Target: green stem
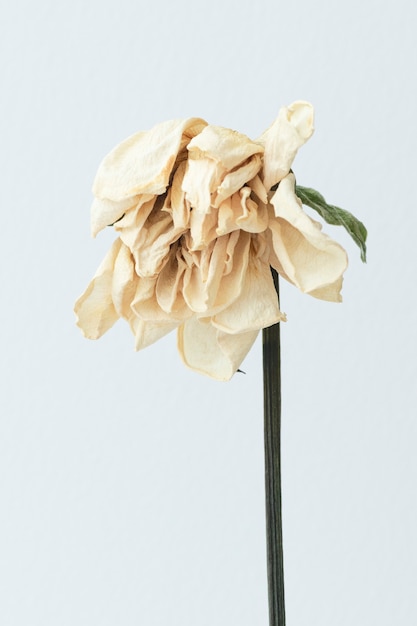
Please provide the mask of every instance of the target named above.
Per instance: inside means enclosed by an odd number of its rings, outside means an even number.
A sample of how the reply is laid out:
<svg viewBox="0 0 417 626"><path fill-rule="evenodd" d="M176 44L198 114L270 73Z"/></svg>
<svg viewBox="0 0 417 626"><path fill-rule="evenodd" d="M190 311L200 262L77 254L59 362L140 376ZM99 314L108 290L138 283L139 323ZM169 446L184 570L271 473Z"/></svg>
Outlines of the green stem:
<svg viewBox="0 0 417 626"><path fill-rule="evenodd" d="M267 553L268 592L269 604L269 626L285 626L284 572L283 567L282 520L281 501L281 470L280 447L281 405L280 345L280 327L279 323L263 330L263 363L264 385L264 416L265 462L266 509ZM278 297L279 297L278 273L272 269L272 273Z"/></svg>

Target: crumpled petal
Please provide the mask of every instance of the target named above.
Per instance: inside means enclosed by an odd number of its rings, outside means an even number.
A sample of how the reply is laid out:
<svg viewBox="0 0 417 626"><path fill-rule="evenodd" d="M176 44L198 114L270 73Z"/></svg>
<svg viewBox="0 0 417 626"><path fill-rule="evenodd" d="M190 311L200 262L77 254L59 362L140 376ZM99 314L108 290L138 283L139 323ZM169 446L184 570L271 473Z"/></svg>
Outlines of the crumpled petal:
<svg viewBox="0 0 417 626"><path fill-rule="evenodd" d="M138 351L143 349L154 343L178 327L179 322L160 322L146 321L139 318L134 318L130 324L132 332L135 336L135 350Z"/></svg>
<svg viewBox="0 0 417 626"><path fill-rule="evenodd" d="M216 229L216 235L219 236L229 233L235 230L241 229L247 232L256 233L262 232L268 227L268 215L267 206L261 202L258 204L250 197L251 193L251 188L245 186L222 203L219 208L218 213L218 225Z"/></svg>
<svg viewBox="0 0 417 626"><path fill-rule="evenodd" d="M193 262L189 263L184 273L183 292L184 298L190 310L201 316L210 316L232 303L240 294L248 262L248 253L250 242L250 235L242 231L236 231L228 235L217 238L209 247L201 251L194 252L191 257Z"/></svg>
<svg viewBox="0 0 417 626"><path fill-rule="evenodd" d="M110 329L119 318L119 314L114 306L112 294L114 266L122 244L119 238L113 244L111 248L97 270L96 274L81 297L76 301L74 309L77 318L76 322L86 338L93 339L97 339Z"/></svg>
<svg viewBox="0 0 417 626"><path fill-rule="evenodd" d="M258 330L234 335L227 334L213 327L208 320L203 321L196 318L191 318L178 328L177 335L177 345L180 356L186 366L200 373L221 381L230 380L239 367L257 338Z"/></svg>
<svg viewBox="0 0 417 626"><path fill-rule="evenodd" d="M184 120L171 120L158 124L148 131L136 133L116 146L103 160L97 173L93 186L93 192L96 197L119 202L133 196L144 193L157 194L163 193L168 185L171 172L179 152L187 145L191 138L200 133L207 123L199 118L191 118Z"/></svg>
<svg viewBox="0 0 417 626"><path fill-rule="evenodd" d="M124 217L130 211L138 207L138 204L142 204L153 197L152 195L144 195L139 198L135 197L126 199L119 202L115 202L105 199L94 198L91 209L91 234L94 237L102 230L106 227L114 224Z"/></svg>
<svg viewBox="0 0 417 626"><path fill-rule="evenodd" d="M261 168L261 158L259 154L255 154L245 163L232 171L226 175L217 190L216 196L213 202L213 206L217 208L224 200L240 190L247 182L255 177Z"/></svg>
<svg viewBox="0 0 417 626"><path fill-rule="evenodd" d="M265 258L258 257L252 248L240 295L234 302L213 317L212 325L226 333L235 334L258 330L272 325L281 321L286 321L286 316L281 313L269 263L265 262Z"/></svg>
<svg viewBox="0 0 417 626"><path fill-rule="evenodd" d="M194 250L204 249L216 236L217 220L217 207L228 197L237 191L241 185L255 177L261 166L261 156L264 148L244 135L231 130L215 126L206 126L203 131L188 144L189 157L182 185L187 200L192 208L190 219L190 228L192 240L192 246Z"/></svg>
<svg viewBox="0 0 417 626"><path fill-rule="evenodd" d="M266 130L258 140L265 148L264 156L263 179L265 188L269 190L288 174L297 151L311 136L314 130L314 120L313 107L309 102L297 101L286 107L282 107L275 122Z"/></svg>
<svg viewBox="0 0 417 626"><path fill-rule="evenodd" d="M278 262L277 264L272 254L270 260L272 266L303 292L322 299L338 302L342 299L340 293L342 282L342 276L347 267L347 256L345 250L328 236L322 232L319 224L311 219L302 209L302 204L295 193L295 178L293 174L289 174L280 183L277 190L270 201L274 208L274 214L271 210L269 226L272 236L273 251Z"/></svg>

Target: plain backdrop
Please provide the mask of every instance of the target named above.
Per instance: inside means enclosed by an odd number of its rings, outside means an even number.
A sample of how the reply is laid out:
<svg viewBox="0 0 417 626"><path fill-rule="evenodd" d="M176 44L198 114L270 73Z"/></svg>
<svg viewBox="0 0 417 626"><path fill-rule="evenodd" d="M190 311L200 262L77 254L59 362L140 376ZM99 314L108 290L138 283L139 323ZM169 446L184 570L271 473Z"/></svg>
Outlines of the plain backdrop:
<svg viewBox="0 0 417 626"><path fill-rule="evenodd" d="M293 163L299 184L318 188L328 200L355 213L369 228L369 259L363 266L356 247L339 227L325 229L348 249L350 260L340 306L316 300L281 282L281 305L289 319L283 327L283 496L287 626L412 626L417 623L416 230L416 13L411 0L296 1L96 0L2 2L0 19L1 87L0 146L1 257L0 578L0 625L15 626L267 626L264 499L261 347L259 339L242 366L245 372L228 383L215 382L186 369L177 355L175 333L137 354L127 325L121 321L98 342L86 341L74 324L73 303L85 288L115 236L111 229L91 240L89 226L92 181L102 157L121 139L169 118L198 116L256 138L275 118L280 107L300 98L314 103L317 131Z"/></svg>

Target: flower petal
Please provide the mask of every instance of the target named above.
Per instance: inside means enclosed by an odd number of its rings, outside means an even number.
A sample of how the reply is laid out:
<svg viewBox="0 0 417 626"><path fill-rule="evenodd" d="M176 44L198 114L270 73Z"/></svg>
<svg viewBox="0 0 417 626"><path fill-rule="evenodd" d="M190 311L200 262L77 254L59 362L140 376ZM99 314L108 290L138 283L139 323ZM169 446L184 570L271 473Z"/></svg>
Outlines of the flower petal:
<svg viewBox="0 0 417 626"><path fill-rule="evenodd" d="M251 197L251 187L244 187L224 201L219 208L218 219L218 226L216 230L216 235L222 235L233 231L239 229L252 233L259 233L264 231L268 225L268 215L267 206L259 201L258 205Z"/></svg>
<svg viewBox="0 0 417 626"><path fill-rule="evenodd" d="M245 163L225 176L221 184L217 190L216 196L213 202L213 207L219 207L222 202L236 192L238 192L245 184L256 176L261 167L261 158L259 154L255 154Z"/></svg>
<svg viewBox="0 0 417 626"><path fill-rule="evenodd" d="M204 120L197 118L192 118L184 120L173 120L160 123L148 131L136 133L118 145L105 157L100 166L95 179L93 187L94 195L99 198L112 200L117 202L142 193L159 194L164 192L169 182L170 175L179 151L187 145L191 138L200 133L207 124Z"/></svg>
<svg viewBox="0 0 417 626"><path fill-rule="evenodd" d="M230 380L241 364L257 337L259 331L255 331L234 335L229 335L218 330L211 325L209 321L204 322L195 318L191 318L178 328L177 339L178 351L185 365L197 372L204 374L217 380L224 381Z"/></svg>
<svg viewBox="0 0 417 626"><path fill-rule="evenodd" d="M133 209L137 206L139 199L135 197L133 198L128 198L119 202L115 202L105 199L94 198L91 209L91 218L90 222L91 226L91 234L94 237L102 230L106 227L112 225L120 220L125 214ZM152 198L153 198L152 194L147 196L142 196L140 200L142 203Z"/></svg>
<svg viewBox="0 0 417 626"><path fill-rule="evenodd" d="M193 210L191 217L191 232L197 250L201 239L202 245L207 245L208 241L203 241L199 234L202 228L201 224L205 215L210 213L212 205L216 207L226 198L239 188L240 184L249 180L255 176L259 170L261 165L260 156L263 152L263 147L252 141L244 135L225 128L210 125L205 127L203 131L190 142L188 146L189 157L182 187Z"/></svg>
<svg viewBox="0 0 417 626"><path fill-rule="evenodd" d="M221 310L232 303L240 294L248 262L248 254L250 242L250 234L243 231L236 231L228 235L217 238L207 249L193 253L194 262L187 268L184 274L183 293L185 301L191 310L202 316L210 316Z"/></svg>
<svg viewBox="0 0 417 626"><path fill-rule="evenodd" d="M273 249L279 265L277 268L272 254L271 263L279 272L281 267L283 276L294 284L303 292L325 300L340 302L341 298L340 291L343 273L347 266L347 256L345 250L328 236L321 232L321 226L310 218L302 209L301 201L297 197L294 190L295 181L294 174L290 174L280 182L277 190L270 201L274 208L275 219L271 210L269 226L272 236Z"/></svg>
<svg viewBox="0 0 417 626"><path fill-rule="evenodd" d="M235 301L212 318L212 324L218 329L231 334L243 333L256 330L270 326L278 322L286 320L286 316L280 312L278 298L271 273L270 265L260 258L256 257L254 250L252 248L241 292Z"/></svg>
<svg viewBox="0 0 417 626"><path fill-rule="evenodd" d="M209 159L221 164L224 170L229 172L245 162L253 155L263 153L263 147L258 143L252 141L246 135L230 129L212 125L207 125L201 132L192 139L188 145L189 159Z"/></svg>
<svg viewBox="0 0 417 626"><path fill-rule="evenodd" d="M97 339L113 326L118 319L119 315L114 307L112 295L114 265L122 244L121 240L117 239L113 244L86 290L76 302L74 309L77 319L76 323L82 331L85 337L92 339Z"/></svg>
<svg viewBox="0 0 417 626"><path fill-rule="evenodd" d="M161 322L145 321L136 317L131 323L131 328L135 336L135 350L138 351L143 349L154 343L177 327L180 322Z"/></svg>
<svg viewBox="0 0 417 626"><path fill-rule="evenodd" d="M282 107L275 122L268 128L258 140L265 148L264 157L263 180L265 186L268 191L288 174L297 151L311 136L314 129L313 124L314 120L313 107L309 102L297 101L286 107Z"/></svg>

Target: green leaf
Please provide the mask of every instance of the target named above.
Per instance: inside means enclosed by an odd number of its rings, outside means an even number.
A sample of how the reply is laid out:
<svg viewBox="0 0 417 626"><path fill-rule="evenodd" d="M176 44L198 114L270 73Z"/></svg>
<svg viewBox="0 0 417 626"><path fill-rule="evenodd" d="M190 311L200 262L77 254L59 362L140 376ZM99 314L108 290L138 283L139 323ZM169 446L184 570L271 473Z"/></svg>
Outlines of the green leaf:
<svg viewBox="0 0 417 626"><path fill-rule="evenodd" d="M366 263L366 245L367 231L363 223L356 218L349 212L338 207L327 203L322 195L316 190L296 185L295 190L297 196L299 197L303 204L317 211L326 222L333 225L342 225L360 248L362 261Z"/></svg>

